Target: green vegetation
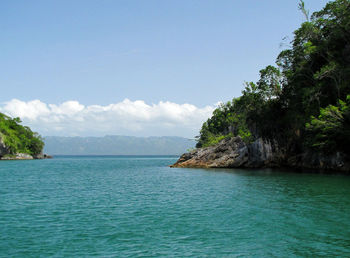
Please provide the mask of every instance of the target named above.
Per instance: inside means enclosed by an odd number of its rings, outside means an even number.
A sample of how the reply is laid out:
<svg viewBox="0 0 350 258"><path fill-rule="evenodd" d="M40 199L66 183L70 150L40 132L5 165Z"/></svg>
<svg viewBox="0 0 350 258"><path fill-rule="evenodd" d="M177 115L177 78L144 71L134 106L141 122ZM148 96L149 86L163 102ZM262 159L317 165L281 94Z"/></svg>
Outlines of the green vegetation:
<svg viewBox="0 0 350 258"><path fill-rule="evenodd" d="M330 105L325 108L321 108L320 114L317 118L312 116L311 122L306 124L306 130L315 136L312 137L308 137L309 141L309 145L317 149L320 149L324 152L334 152L338 150L348 153L350 152L350 95L348 95L346 102L339 100L339 104L336 106Z"/></svg>
<svg viewBox="0 0 350 258"><path fill-rule="evenodd" d="M268 66L260 71L260 79L256 82L246 82L242 96L220 106L214 111L213 116L204 123L198 137L197 147L203 147L216 144L221 138L240 135L247 143L259 137L276 140L290 152L299 153L307 149L330 153L341 151L349 154L350 146L350 53L350 0L335 0L327 4L322 10L311 15L305 8L304 2L300 1L299 8L305 16L305 21L294 33L294 37L290 44L290 48L282 51L277 57L276 66Z"/></svg>
<svg viewBox="0 0 350 258"><path fill-rule="evenodd" d="M6 146L9 150L10 154L22 153L26 153L32 155L37 155L41 153L44 145L43 141L40 135L36 133L31 131L30 127L20 125L21 121L19 118L11 118L0 112L0 137Z"/></svg>

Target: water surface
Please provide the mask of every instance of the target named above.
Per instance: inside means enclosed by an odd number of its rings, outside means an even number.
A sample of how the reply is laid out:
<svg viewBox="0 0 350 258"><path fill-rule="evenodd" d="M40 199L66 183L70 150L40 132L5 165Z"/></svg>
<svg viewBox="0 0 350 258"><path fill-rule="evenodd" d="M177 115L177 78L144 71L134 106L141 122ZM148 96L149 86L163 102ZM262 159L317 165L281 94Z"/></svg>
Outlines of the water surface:
<svg viewBox="0 0 350 258"><path fill-rule="evenodd" d="M177 157L135 157L101 156L97 157L57 157L51 160L17 161L0 161L0 257L22 257L103 256L107 257L165 256L272 257L350 256L350 176L340 175L306 174L268 170L213 170L170 168L166 166L175 162Z"/></svg>

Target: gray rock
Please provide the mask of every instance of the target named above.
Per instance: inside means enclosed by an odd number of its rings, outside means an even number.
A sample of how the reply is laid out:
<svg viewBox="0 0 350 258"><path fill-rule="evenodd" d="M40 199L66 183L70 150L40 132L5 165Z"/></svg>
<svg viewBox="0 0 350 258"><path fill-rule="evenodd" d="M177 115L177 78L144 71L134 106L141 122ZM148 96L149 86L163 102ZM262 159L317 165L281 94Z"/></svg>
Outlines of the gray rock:
<svg viewBox="0 0 350 258"><path fill-rule="evenodd" d="M34 157L28 154L24 153L11 154L9 150L3 141L3 140L0 133L0 159L3 160L18 160L37 159L47 159L52 158L52 156L45 154L41 154L43 153L34 156Z"/></svg>
<svg viewBox="0 0 350 258"><path fill-rule="evenodd" d="M49 159L54 158L50 155L41 153L37 155L34 155L33 158L35 159Z"/></svg>
<svg viewBox="0 0 350 258"><path fill-rule="evenodd" d="M7 147L5 145L1 136L1 133L0 136L0 157L1 157L9 153L9 151Z"/></svg>
<svg viewBox="0 0 350 258"><path fill-rule="evenodd" d="M175 164L170 167L188 167L211 168L255 168L288 167L324 170L332 170L350 172L350 164L345 154L339 153L332 155L326 155L314 152L307 152L297 155L288 155L285 149L279 147L277 141L266 140L259 138L251 143L247 144L239 137L233 137L224 139L216 145L204 148L200 148L187 153L183 154Z"/></svg>
<svg viewBox="0 0 350 258"><path fill-rule="evenodd" d="M310 169L325 170L323 171L330 170L348 172L350 172L350 165L349 158L343 153L338 152L334 154L326 155L322 155L318 153L307 152L300 155L293 156L287 159L286 164L291 167L296 167Z"/></svg>
<svg viewBox="0 0 350 258"><path fill-rule="evenodd" d="M184 154L180 158L172 167L195 167L218 168L224 167L228 168L247 167L258 167L270 160L274 160L271 151L267 153L266 150L270 150L272 149L271 143L266 143L260 140L248 145L239 137L233 137L224 139L216 145L205 148L197 149L189 153Z"/></svg>
<svg viewBox="0 0 350 258"><path fill-rule="evenodd" d="M5 154L7 155L1 157L1 160L30 160L34 158L30 155L25 153L18 153L13 155L9 154Z"/></svg>

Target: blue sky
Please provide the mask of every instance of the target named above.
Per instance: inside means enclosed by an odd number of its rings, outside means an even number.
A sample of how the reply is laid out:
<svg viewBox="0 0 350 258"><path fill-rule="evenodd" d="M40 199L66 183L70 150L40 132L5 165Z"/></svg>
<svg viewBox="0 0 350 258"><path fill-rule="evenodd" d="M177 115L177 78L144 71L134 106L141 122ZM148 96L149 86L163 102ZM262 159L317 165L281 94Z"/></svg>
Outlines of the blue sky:
<svg viewBox="0 0 350 258"><path fill-rule="evenodd" d="M179 105L190 104L201 110L220 101L226 101L240 95L244 81L255 81L258 77L258 71L269 64L273 64L277 55L286 46L280 47L283 37L287 36L291 39L292 33L304 19L297 7L299 1L293 0L233 0L229 1L223 0L130 1L94 1L84 0L64 1L8 1L0 2L0 102L3 107L14 98L27 104L31 101L38 100L46 105L52 104L58 106L68 101L75 101L87 108L92 105L106 106L110 104L122 103L127 98L133 103L138 99L150 106L159 105L160 101ZM313 11L321 9L327 1L321 0L305 0L307 8ZM38 131L43 131L41 127L32 123ZM55 134L50 128L44 134ZM93 134L113 133L108 130ZM8 113L25 117L23 113ZM150 130L139 135L153 134ZM115 133L129 133L122 131L115 130ZM183 133L179 135L189 135L194 133ZM86 130L83 135L90 133Z"/></svg>

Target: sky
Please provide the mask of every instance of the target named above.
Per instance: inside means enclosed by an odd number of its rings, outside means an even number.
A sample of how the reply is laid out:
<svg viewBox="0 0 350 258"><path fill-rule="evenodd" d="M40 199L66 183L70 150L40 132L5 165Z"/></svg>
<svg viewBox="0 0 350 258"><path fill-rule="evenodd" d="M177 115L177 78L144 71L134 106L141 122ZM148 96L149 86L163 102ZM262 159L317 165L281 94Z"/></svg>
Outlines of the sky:
<svg viewBox="0 0 350 258"><path fill-rule="evenodd" d="M108 134L143 136L177 135L192 138L197 135L202 123L209 117L219 102L225 102L240 95L245 81L257 81L260 69L274 62L279 52L288 47L293 32L305 20L298 8L298 0L178 0L174 1L154 0L73 0L42 1L6 0L0 3L0 111L12 116L18 116L28 125L43 135L80 136L102 136ZM323 0L305 0L306 7L312 12L320 9L328 2Z"/></svg>

